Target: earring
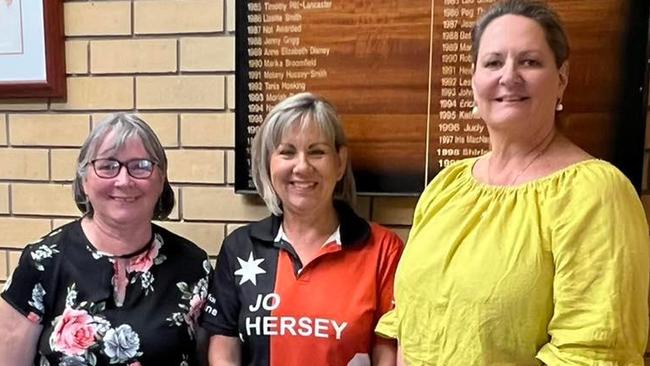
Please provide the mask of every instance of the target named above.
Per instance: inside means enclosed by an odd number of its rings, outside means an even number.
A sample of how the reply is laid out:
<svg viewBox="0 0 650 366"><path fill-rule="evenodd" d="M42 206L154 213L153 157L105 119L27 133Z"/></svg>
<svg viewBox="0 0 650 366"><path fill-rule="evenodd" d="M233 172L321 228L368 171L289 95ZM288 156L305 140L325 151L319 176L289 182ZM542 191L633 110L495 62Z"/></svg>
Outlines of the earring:
<svg viewBox="0 0 650 366"><path fill-rule="evenodd" d="M475 102L473 102L473 106L471 110L471 114L474 116L478 116L479 114L479 109Z"/></svg>
<svg viewBox="0 0 650 366"><path fill-rule="evenodd" d="M563 111L564 107L560 100L559 99L556 105L555 110L555 111L559 112Z"/></svg>

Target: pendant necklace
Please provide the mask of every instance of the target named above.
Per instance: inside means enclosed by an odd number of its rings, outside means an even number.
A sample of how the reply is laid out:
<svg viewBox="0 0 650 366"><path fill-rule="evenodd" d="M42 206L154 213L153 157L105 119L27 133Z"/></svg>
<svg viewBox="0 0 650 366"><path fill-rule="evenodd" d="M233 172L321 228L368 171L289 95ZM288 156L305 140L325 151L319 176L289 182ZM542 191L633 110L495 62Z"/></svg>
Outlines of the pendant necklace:
<svg viewBox="0 0 650 366"><path fill-rule="evenodd" d="M532 165L548 148L551 144L555 138L555 134L553 136L545 147L539 150L529 162L521 169L507 185L508 186L513 186L517 181ZM494 185L490 172L490 166L491 156L487 163L487 175L489 185ZM546 139L545 137L535 148L536 148L543 144ZM549 135L554 132L552 129Z"/></svg>

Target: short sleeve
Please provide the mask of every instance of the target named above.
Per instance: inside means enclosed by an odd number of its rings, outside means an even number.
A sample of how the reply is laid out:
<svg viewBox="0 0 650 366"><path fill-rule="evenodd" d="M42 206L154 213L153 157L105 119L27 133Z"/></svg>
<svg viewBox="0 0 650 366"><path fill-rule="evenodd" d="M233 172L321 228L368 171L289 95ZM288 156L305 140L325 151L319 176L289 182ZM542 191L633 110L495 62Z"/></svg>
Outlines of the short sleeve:
<svg viewBox="0 0 650 366"><path fill-rule="evenodd" d="M403 242L396 234L389 232L386 236L387 248L380 264L379 269L379 302L377 312L377 320L376 333L385 338L396 338L397 336L394 324L394 285L395 273L403 248Z"/></svg>
<svg viewBox="0 0 650 366"><path fill-rule="evenodd" d="M18 265L15 269L6 285L4 290L1 295L3 299L19 312L29 319L39 324L45 316L45 299L50 291L49 287L45 281L48 277L50 261L53 255L59 253L55 245L50 245L42 243L27 246L22 253Z"/></svg>
<svg viewBox="0 0 650 366"><path fill-rule="evenodd" d="M537 358L549 365L584 365L588 364L629 365L642 365L648 331L648 306L649 240L648 227L642 207L634 189L621 173L600 176L588 186L576 186L581 192L569 202L557 202L562 209L552 234L552 252L555 268L553 284L553 315L547 329L551 340L538 351Z"/></svg>
<svg viewBox="0 0 650 366"><path fill-rule="evenodd" d="M240 311L240 305L235 284L234 271L232 268L232 257L228 252L227 245L225 241L218 256L215 269L210 280L208 296L208 300L200 320L200 325L207 330L213 335L221 335L237 337L238 333L238 319Z"/></svg>

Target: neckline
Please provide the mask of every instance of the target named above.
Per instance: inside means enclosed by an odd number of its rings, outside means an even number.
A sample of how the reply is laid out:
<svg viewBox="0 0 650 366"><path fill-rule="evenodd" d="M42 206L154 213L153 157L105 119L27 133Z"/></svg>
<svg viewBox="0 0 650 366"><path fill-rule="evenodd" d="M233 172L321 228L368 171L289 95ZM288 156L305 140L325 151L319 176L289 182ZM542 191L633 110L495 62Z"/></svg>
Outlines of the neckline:
<svg viewBox="0 0 650 366"><path fill-rule="evenodd" d="M532 159L522 168L515 174L514 178L507 182L506 186L516 186L517 181L532 165L536 161L544 154L553 143L558 135L553 128L547 136L543 138L541 142L534 147L531 151L533 151L542 145L549 135L552 135L550 139L547 144L536 153L534 154ZM489 185L496 185L492 183L494 181L490 174L490 166L492 159L493 154L491 151L486 158L487 180Z"/></svg>
<svg viewBox="0 0 650 366"><path fill-rule="evenodd" d="M590 158L570 164L549 174L523 183L518 185L508 186L494 185L481 182L475 177L473 173L475 165L482 156L478 156L470 159L466 167L465 167L468 178L471 183L481 188L498 191L515 191L542 184L577 168L581 166L596 163L609 163L601 159L595 158Z"/></svg>
<svg viewBox="0 0 650 366"><path fill-rule="evenodd" d="M344 201L338 199L334 199L334 205L337 213L340 229L341 246L345 248L365 244L371 233L371 224L366 220L361 217ZM250 224L246 226L250 231L250 235L268 245L273 245L276 236L283 219L283 215L272 215L264 219Z"/></svg>
<svg viewBox="0 0 650 366"><path fill-rule="evenodd" d="M125 254L112 256L113 258L126 259L130 259L148 251L152 247L154 240L155 234L154 236L153 231L151 237L149 240L143 247L133 252Z"/></svg>
<svg viewBox="0 0 650 366"><path fill-rule="evenodd" d="M105 257L112 259L131 259L140 255L150 250L155 240L155 235L152 224L152 229L151 236L147 243L142 247L132 252L124 254L118 255L114 255L100 250L94 246L84 231L81 222L82 218L78 220L81 234L85 240L88 247L91 251Z"/></svg>
<svg viewBox="0 0 650 366"><path fill-rule="evenodd" d="M333 242L339 246L343 245L341 242L340 229L341 227L339 223L336 228L328 237L322 244L320 247L322 248L328 244ZM282 240L290 244L292 244L285 232L281 223L278 232L274 240L275 243L282 241Z"/></svg>

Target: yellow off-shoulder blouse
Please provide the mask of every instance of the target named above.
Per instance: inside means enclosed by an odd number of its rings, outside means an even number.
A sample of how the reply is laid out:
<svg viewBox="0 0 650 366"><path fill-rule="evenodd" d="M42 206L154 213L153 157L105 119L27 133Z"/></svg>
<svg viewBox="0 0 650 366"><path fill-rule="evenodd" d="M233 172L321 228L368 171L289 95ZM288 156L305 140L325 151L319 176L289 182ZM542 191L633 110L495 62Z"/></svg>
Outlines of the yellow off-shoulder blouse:
<svg viewBox="0 0 650 366"><path fill-rule="evenodd" d="M395 283L395 309L382 317L376 329L381 336L397 338L408 366L439 365L445 366L498 365L642 365L648 333L649 232L642 206L633 187L624 175L609 163L594 159L577 163L546 177L515 187L488 186L477 181L471 173L476 157L458 162L444 170L430 183L417 204L412 229L397 271Z"/></svg>

